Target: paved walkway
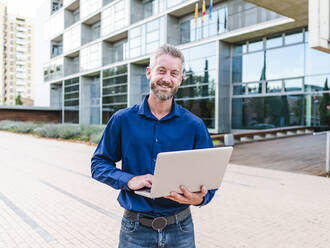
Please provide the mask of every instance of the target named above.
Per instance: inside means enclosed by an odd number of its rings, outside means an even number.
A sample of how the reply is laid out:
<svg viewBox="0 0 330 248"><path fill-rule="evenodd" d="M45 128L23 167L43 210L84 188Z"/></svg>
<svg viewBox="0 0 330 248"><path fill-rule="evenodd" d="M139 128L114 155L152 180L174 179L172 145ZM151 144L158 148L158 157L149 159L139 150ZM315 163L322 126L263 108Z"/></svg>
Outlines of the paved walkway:
<svg viewBox="0 0 330 248"><path fill-rule="evenodd" d="M235 164L240 164L263 168L280 170L285 171L315 175L325 175L326 139L326 133L321 134L319 133L315 135L307 135L283 138L279 139L236 145L231 160L231 162Z"/></svg>
<svg viewBox="0 0 330 248"><path fill-rule="evenodd" d="M116 200L118 192L90 178L90 158L95 148L87 145L47 139L36 138L32 136L0 132L0 248L20 247L46 248L50 247L81 248L90 247L111 248L117 246L122 211ZM197 247L202 248L222 247L227 248L237 247L266 248L276 247L285 248L327 248L330 244L330 179L326 178L230 164L225 176L223 186L209 205L201 208L192 208L195 219Z"/></svg>

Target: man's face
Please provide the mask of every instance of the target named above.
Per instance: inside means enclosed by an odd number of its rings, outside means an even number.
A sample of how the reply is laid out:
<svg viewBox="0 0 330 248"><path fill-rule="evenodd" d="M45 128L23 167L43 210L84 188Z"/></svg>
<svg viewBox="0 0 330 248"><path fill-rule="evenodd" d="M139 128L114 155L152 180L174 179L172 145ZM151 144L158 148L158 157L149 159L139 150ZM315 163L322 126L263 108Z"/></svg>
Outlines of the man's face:
<svg viewBox="0 0 330 248"><path fill-rule="evenodd" d="M162 55L158 57L154 65L151 66L153 68L147 67L147 77L150 82L151 95L152 93L159 99L163 101L170 99L174 95L175 95L182 81L183 77L182 72L181 74L182 68L182 63L180 59L166 54L167 55Z"/></svg>

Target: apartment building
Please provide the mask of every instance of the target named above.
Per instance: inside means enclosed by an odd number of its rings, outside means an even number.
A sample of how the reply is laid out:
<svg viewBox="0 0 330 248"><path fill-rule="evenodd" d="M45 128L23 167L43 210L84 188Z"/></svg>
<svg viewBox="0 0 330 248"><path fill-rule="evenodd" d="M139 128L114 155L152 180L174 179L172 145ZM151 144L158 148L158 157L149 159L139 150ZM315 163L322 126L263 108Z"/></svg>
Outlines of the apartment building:
<svg viewBox="0 0 330 248"><path fill-rule="evenodd" d="M44 80L50 87L50 103L52 107L62 107L63 122L86 124L106 124L114 112L140 102L149 91L149 84L144 72L149 62L150 54L162 44L167 43L178 46L184 53L186 60L182 85L176 96L176 102L197 115L203 120L211 133L229 132L233 129L254 129L280 127L296 125L324 125L328 120L323 106L330 105L328 98L330 92L327 81L330 76L330 54L310 48L308 38L308 22L290 18L243 0L217 0L205 2L205 15L202 14L203 1L190 0L47 0L49 17L45 25L49 60L44 66ZM196 18L196 5L198 3L198 13Z"/></svg>
<svg viewBox="0 0 330 248"><path fill-rule="evenodd" d="M0 52L0 105L16 105L16 98L20 95L23 105L33 105L34 93L33 61L33 25L31 20L21 16L8 14L6 4L0 3L0 46L4 48Z"/></svg>

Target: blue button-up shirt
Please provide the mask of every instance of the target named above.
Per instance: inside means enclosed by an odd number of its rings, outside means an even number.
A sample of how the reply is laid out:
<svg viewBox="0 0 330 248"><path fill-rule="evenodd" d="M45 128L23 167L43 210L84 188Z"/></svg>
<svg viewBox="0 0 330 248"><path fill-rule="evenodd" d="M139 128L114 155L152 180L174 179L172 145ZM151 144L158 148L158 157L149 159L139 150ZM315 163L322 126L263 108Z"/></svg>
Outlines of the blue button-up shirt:
<svg viewBox="0 0 330 248"><path fill-rule="evenodd" d="M187 110L178 105L173 101L171 112L159 121L151 112L148 105L148 95L141 104L116 112L109 121L93 156L91 170L93 178L110 186L121 191L119 195L118 200L121 206L126 209L158 216L166 216L171 215L187 207L187 205L178 203L165 198L150 199L136 194L128 188L128 182L133 176L148 174L154 174L156 158L158 153L162 152L197 149L214 147L207 129L201 119L196 116ZM208 204L214 195L215 190L209 190L201 205ZM116 168L116 162L122 160L122 169Z"/></svg>

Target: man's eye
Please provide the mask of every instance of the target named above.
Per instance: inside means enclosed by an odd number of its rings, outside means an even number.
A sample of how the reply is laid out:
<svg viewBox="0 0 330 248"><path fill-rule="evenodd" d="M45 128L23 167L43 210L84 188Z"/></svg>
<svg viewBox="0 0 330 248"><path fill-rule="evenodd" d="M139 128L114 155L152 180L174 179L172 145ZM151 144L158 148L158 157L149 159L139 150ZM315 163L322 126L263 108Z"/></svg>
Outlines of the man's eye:
<svg viewBox="0 0 330 248"><path fill-rule="evenodd" d="M165 73L165 70L161 69L158 71L161 73Z"/></svg>
<svg viewBox="0 0 330 248"><path fill-rule="evenodd" d="M172 72L172 76L178 77L177 76L180 74L177 72Z"/></svg>

